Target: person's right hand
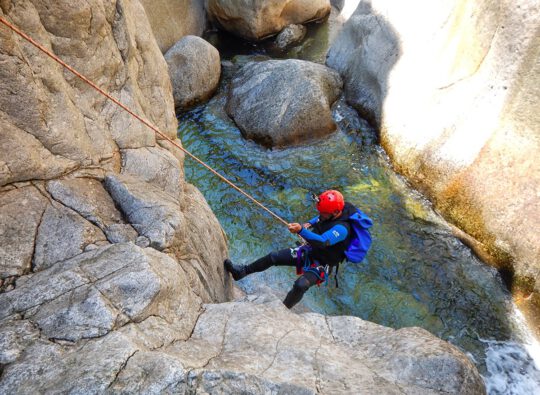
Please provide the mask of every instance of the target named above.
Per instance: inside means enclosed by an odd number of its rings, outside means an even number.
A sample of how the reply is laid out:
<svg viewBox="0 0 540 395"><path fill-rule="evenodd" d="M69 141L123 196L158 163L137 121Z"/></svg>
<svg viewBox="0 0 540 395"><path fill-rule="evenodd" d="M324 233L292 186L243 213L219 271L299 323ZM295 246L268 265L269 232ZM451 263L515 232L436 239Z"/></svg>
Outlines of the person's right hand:
<svg viewBox="0 0 540 395"><path fill-rule="evenodd" d="M288 225L288 229L291 233L295 234L300 232L302 228L302 226L298 223L289 223Z"/></svg>
<svg viewBox="0 0 540 395"><path fill-rule="evenodd" d="M303 226L303 228L308 229L312 226L310 223L304 223Z"/></svg>

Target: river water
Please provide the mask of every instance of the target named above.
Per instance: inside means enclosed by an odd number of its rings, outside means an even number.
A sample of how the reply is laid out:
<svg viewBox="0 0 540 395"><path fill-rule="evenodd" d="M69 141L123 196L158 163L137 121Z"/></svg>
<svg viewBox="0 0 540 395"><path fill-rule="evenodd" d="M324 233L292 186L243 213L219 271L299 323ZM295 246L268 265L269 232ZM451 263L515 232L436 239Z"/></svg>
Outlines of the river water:
<svg viewBox="0 0 540 395"><path fill-rule="evenodd" d="M540 345L533 339L496 270L480 262L469 249L453 236L449 226L434 212L429 203L394 172L385 153L377 143L377 133L341 99L333 106L333 116L340 128L327 138L284 149L269 150L243 138L240 132L224 111L228 74L226 71L218 92L210 102L180 115L178 135L185 147L288 221L303 222L317 214L309 194L332 188L341 190L347 199L359 207L374 220L372 247L363 263L341 265L337 289L332 278L327 285L309 290L302 302L303 308L330 315L351 315L393 328L419 326L459 347L475 362L484 378L489 394L540 394ZM295 241L284 226L196 164L186 159L185 171L187 180L196 185L205 196L228 236L231 259L236 263L246 264L273 250L293 246ZM292 57L322 62L333 28L323 24L311 27L308 35L301 45L283 54L275 52L269 43L254 45L220 34L207 37L220 51L222 58L241 64L253 56ZM289 290L296 277L292 268L272 268L244 279L238 283L247 292L270 291L282 296Z"/></svg>

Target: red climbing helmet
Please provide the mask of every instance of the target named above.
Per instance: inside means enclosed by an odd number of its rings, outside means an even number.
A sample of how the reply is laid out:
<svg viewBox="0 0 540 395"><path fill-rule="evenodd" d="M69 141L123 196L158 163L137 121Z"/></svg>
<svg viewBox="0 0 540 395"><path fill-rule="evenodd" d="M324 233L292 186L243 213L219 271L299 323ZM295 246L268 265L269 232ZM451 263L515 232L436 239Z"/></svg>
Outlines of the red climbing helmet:
<svg viewBox="0 0 540 395"><path fill-rule="evenodd" d="M319 195L316 207L320 213L328 214L332 214L336 211L340 211L343 210L345 202L343 196L339 191L333 190L328 190Z"/></svg>

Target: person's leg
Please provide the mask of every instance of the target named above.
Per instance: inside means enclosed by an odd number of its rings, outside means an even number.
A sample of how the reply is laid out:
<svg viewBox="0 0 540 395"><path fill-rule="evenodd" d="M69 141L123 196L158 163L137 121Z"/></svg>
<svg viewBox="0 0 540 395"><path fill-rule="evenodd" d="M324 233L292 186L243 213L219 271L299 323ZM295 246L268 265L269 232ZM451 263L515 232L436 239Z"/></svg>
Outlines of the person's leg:
<svg viewBox="0 0 540 395"><path fill-rule="evenodd" d="M306 272L296 280L292 288L287 295L283 302L286 307L290 309L300 301L307 290L312 286L316 284L319 279L315 273L308 271L310 272Z"/></svg>
<svg viewBox="0 0 540 395"><path fill-rule="evenodd" d="M275 251L263 257L258 259L250 264L245 266L235 265L227 258L224 263L226 270L232 274L233 278L237 281L250 274L263 271L272 266L296 266L296 259L292 257L291 253L289 248L277 251Z"/></svg>

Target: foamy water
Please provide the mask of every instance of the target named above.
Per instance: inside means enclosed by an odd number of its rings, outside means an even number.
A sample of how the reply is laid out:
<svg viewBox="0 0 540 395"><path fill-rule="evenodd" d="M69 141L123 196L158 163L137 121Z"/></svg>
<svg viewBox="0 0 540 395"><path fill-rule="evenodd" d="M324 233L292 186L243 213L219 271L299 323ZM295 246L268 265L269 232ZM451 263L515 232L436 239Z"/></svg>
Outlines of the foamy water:
<svg viewBox="0 0 540 395"><path fill-rule="evenodd" d="M519 332L522 338L522 342L514 341L504 341L482 340L486 345L486 361L487 373L484 377L487 391L489 395L535 395L540 394L540 344L527 329L525 322L521 313L516 308L514 319Z"/></svg>

